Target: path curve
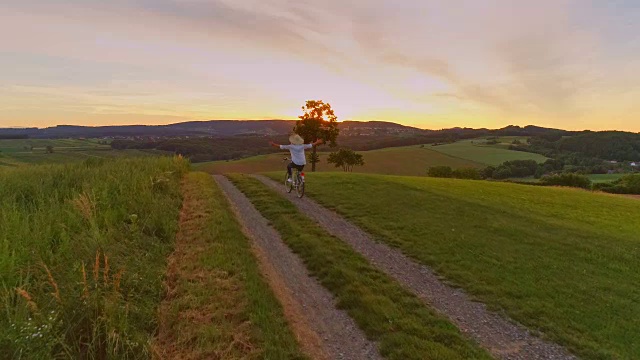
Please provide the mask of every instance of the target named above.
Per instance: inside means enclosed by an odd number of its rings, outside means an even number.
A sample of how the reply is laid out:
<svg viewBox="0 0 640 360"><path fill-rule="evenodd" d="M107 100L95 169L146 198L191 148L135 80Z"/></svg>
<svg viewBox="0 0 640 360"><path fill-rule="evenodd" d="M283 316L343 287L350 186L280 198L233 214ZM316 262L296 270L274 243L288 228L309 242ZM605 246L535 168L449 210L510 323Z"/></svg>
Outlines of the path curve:
<svg viewBox="0 0 640 360"><path fill-rule="evenodd" d="M243 227L244 232L258 249L259 261L266 260L266 266L272 270L267 273L277 276L277 283L282 284L275 290L277 296L284 292L286 297L284 307L294 307L293 311L301 317L305 328L315 333L320 341L324 352L329 355L329 359L370 360L381 359L376 343L369 341L346 312L336 308L336 303L331 293L310 276L305 266L298 256L293 253L282 240L279 234L258 211L244 194L237 189L226 177L219 175L213 176L229 201L233 210ZM296 329L296 324L292 324L297 335L301 336ZM311 355L315 358L323 358L323 356ZM268 279L272 286L274 279Z"/></svg>
<svg viewBox="0 0 640 360"><path fill-rule="evenodd" d="M524 327L496 313L489 311L484 304L472 301L461 289L450 286L441 281L429 267L418 263L405 255L399 250L373 240L371 236L336 213L307 198L299 199L291 194L287 194L281 184L261 175L252 175L257 179L280 193L295 204L299 210L317 222L331 234L343 240L364 256L373 264L394 278L438 311L447 317L464 333L472 338L498 358L507 360L578 359L561 346L541 339L535 336Z"/></svg>

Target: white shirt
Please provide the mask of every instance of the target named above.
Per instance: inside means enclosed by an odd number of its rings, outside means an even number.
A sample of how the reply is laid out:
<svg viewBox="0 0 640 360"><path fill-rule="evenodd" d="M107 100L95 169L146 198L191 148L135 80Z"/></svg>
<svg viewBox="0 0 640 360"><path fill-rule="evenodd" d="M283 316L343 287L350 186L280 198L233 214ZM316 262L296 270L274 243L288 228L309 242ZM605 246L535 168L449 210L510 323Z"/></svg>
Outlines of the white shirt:
<svg viewBox="0 0 640 360"><path fill-rule="evenodd" d="M292 162L297 165L306 165L306 159L304 151L305 149L309 149L314 146L311 144L305 144L297 145L292 144L288 145L280 145L280 149L286 149L290 151L291 157Z"/></svg>

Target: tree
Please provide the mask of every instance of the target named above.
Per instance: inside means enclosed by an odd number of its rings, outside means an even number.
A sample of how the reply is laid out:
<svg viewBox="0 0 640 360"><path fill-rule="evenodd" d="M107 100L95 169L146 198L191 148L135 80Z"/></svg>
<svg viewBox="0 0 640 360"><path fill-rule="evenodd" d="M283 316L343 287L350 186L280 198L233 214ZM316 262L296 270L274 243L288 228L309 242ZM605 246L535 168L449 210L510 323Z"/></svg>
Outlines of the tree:
<svg viewBox="0 0 640 360"><path fill-rule="evenodd" d="M336 140L339 134L337 119L329 103L325 103L321 100L308 100L302 108L304 114L300 116L293 130L296 133L303 137L305 143L312 143L320 139L327 143L332 147L336 147ZM314 172L318 161L316 146L313 146L311 158L312 172Z"/></svg>
<svg viewBox="0 0 640 360"><path fill-rule="evenodd" d="M333 152L329 154L327 161L335 165L335 167L342 167L343 171L349 171L351 172L354 166L363 166L364 164L363 156L357 153L350 149L343 149L338 150L337 152Z"/></svg>
<svg viewBox="0 0 640 360"><path fill-rule="evenodd" d="M544 185L551 186L566 186L583 188L588 189L591 185L591 180L584 175L568 173L564 173L555 175L545 176L540 179L540 183Z"/></svg>
<svg viewBox="0 0 640 360"><path fill-rule="evenodd" d="M489 166L482 170L481 175L482 178L487 179L493 178L493 173L495 172L496 168L493 166Z"/></svg>
<svg viewBox="0 0 640 360"><path fill-rule="evenodd" d="M317 153L313 153L309 155L309 163L314 164L319 163L320 161L320 157Z"/></svg>
<svg viewBox="0 0 640 360"><path fill-rule="evenodd" d="M504 179L508 178L512 176L512 173L511 168L501 165L493 172L493 178L496 179Z"/></svg>

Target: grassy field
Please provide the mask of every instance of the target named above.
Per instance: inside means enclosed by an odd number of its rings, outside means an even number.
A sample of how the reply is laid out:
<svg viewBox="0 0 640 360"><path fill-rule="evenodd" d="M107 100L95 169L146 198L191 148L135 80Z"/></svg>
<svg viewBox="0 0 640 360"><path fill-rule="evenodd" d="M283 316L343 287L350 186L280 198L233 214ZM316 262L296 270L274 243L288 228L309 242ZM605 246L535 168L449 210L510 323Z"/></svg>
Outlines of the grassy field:
<svg viewBox="0 0 640 360"><path fill-rule="evenodd" d="M163 358L180 359L303 359L295 338L285 321L282 309L260 273L248 240L243 234L225 198L210 175L203 173L191 173L186 176L182 186L184 199L174 253L170 256L167 278L169 296L160 309L160 329L156 348Z"/></svg>
<svg viewBox="0 0 640 360"><path fill-rule="evenodd" d="M445 165L457 168L473 167L478 168L484 167L484 165L473 161L452 157L434 150L428 144L423 147L417 146L388 148L376 150L359 152L364 156L365 166L354 168L354 172L419 176L426 175L427 167ZM286 163L282 161L283 157L289 157L288 153L282 153L258 156L234 161L223 161L195 164L196 169L212 173L252 173L265 172L285 169ZM320 153L321 161L317 167L317 171L335 171L336 167L326 162L327 153Z"/></svg>
<svg viewBox="0 0 640 360"><path fill-rule="evenodd" d="M457 328L424 305L420 300L389 277L369 264L364 257L354 251L347 244L332 236L310 219L297 211L293 204L255 179L240 175L233 175L231 179L250 199L257 208L271 223L281 235L286 244L302 258L310 272L314 276L335 295L339 307L346 310L370 339L379 342L381 355L389 359L436 359L440 360L453 359L488 359L491 357L476 345L462 336Z"/></svg>
<svg viewBox="0 0 640 360"><path fill-rule="evenodd" d="M541 155L532 153L518 151L508 150L509 142L513 138L506 138L506 142L492 145L486 145L482 143L486 140L473 139L475 140L466 140L432 147L434 150L453 157L481 163L487 165L498 165L506 161L515 160L534 160L538 162L542 162L547 161L545 157Z"/></svg>
<svg viewBox="0 0 640 360"><path fill-rule="evenodd" d="M0 171L0 305L3 314L0 318L0 357L32 359L71 358L143 358L152 356L149 345L157 325L157 307L163 296L162 278L165 271L166 258L173 246L181 203L179 183L190 164L181 158L152 158L146 159L125 159L63 165L31 166Z"/></svg>
<svg viewBox="0 0 640 360"><path fill-rule="evenodd" d="M482 140L467 140L454 143L436 146L431 145L398 147L359 152L364 156L365 166L354 168L354 172L391 175L422 176L426 175L427 168L435 166L449 166L455 169L472 167L481 168L491 165L498 165L505 161L532 159L543 163L546 159L543 155L516 151L506 149L512 140L519 137L509 137L502 139L506 142L494 145L481 145ZM196 168L202 171L216 174L233 173L255 173L279 170L284 168L285 164L281 159L289 154L283 152L279 154L265 155L230 161L219 161L195 164ZM317 167L317 171L336 171L333 165L326 163L327 153L320 153L321 161Z"/></svg>
<svg viewBox="0 0 640 360"><path fill-rule="evenodd" d="M586 176L594 183L599 183L612 182L621 178L629 174L591 174Z"/></svg>
<svg viewBox="0 0 640 360"><path fill-rule="evenodd" d="M527 144L527 139L530 137L524 136L501 136L494 139L499 143L495 144L489 145L490 146L502 148L507 148L512 145L514 141L518 141L522 144ZM484 138L485 143L487 140L488 142L487 138ZM479 141L474 140L474 143L479 142Z"/></svg>
<svg viewBox="0 0 640 360"><path fill-rule="evenodd" d="M137 150L133 149L123 150L114 150L106 143L101 143L96 139L38 139L8 140L4 139L0 141L0 168L5 167L13 167L28 164L57 164L81 161L92 158L134 157L158 155L166 155L163 152L154 150ZM53 153L47 153L47 146L53 146Z"/></svg>
<svg viewBox="0 0 640 360"><path fill-rule="evenodd" d="M586 176L594 183L600 183L611 182L619 179L629 174L590 174ZM525 182L536 183L540 181L537 179L532 176L528 177L522 178L510 178L509 180L516 182Z"/></svg>
<svg viewBox="0 0 640 360"><path fill-rule="evenodd" d="M638 318L640 311L640 229L638 222L640 211L637 200L610 196L573 189L536 187L516 184L425 178L332 173L308 175L307 194L355 222L382 241L399 248L408 255L432 267L449 281L460 286L492 308L504 310L514 319L565 345L586 359L633 359L640 353L640 336ZM278 180L280 174L271 174Z"/></svg>
<svg viewBox="0 0 640 360"><path fill-rule="evenodd" d="M91 148L96 149L110 148L109 143L100 143L100 140L94 139L0 139L0 150L4 153L16 153L34 150L34 151L45 150L47 146L53 146L54 148L75 149L87 149Z"/></svg>

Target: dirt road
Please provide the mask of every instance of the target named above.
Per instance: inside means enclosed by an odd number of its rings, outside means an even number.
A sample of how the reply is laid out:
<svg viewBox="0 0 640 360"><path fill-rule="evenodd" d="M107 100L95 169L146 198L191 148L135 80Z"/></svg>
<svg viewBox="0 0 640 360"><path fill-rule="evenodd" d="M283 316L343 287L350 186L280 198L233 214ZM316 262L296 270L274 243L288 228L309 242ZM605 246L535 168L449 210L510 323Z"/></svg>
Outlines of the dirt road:
<svg viewBox="0 0 640 360"><path fill-rule="evenodd" d="M244 228L245 233L251 238L256 248L257 256L266 278L285 309L285 313L304 350L315 359L381 359L375 343L369 341L351 318L343 311L336 309L334 298L329 292L310 276L301 260L288 248L279 235L268 223L245 196L224 176L216 175L214 177L230 202L235 213Z"/></svg>

